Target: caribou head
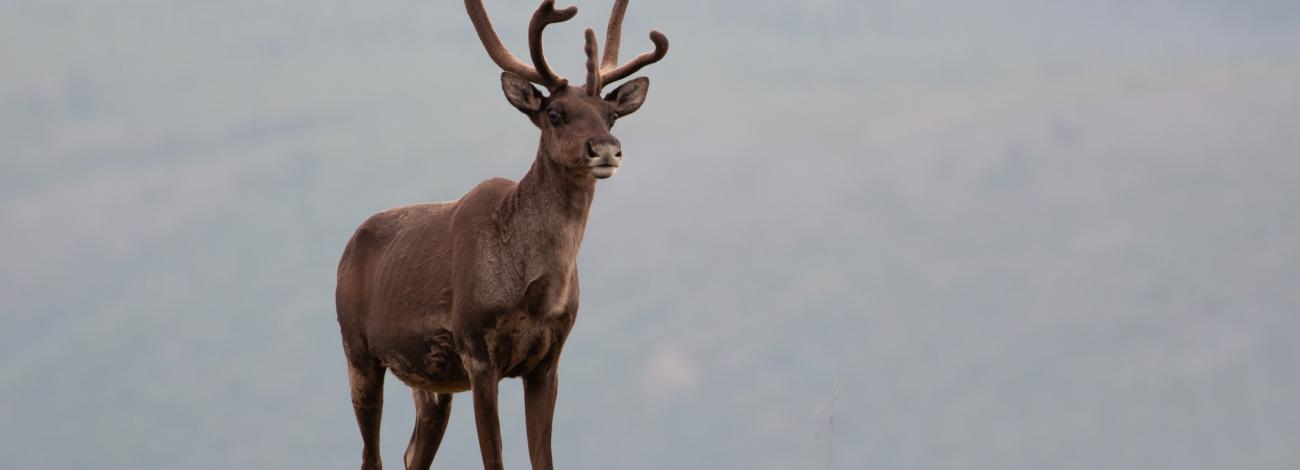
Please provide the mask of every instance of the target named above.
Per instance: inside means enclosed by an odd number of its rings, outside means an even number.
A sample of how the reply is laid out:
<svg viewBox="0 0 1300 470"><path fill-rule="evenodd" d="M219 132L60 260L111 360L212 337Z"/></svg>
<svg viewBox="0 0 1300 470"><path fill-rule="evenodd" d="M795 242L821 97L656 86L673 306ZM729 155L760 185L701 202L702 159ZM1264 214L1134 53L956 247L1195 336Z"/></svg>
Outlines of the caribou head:
<svg viewBox="0 0 1300 470"><path fill-rule="evenodd" d="M623 155L620 143L610 132L615 121L636 111L646 99L650 79L641 77L628 81L602 97L601 88L630 76L642 68L663 59L668 49L668 39L659 31L651 31L650 36L655 50L640 55L624 65L618 66L622 24L628 0L617 0L608 23L603 59L599 57L596 34L590 27L585 31L586 83L578 88L570 86L568 80L557 75L548 64L543 52L542 35L546 26L571 19L577 12L577 7L555 10L554 0L545 0L532 15L528 30L528 40L532 66L522 62L506 49L495 32L480 0L466 0L465 4L479 37L492 60L503 69L501 84L508 102L527 116L542 131L540 151L555 164L576 174L603 179L614 175L621 163ZM534 84L544 86L548 92L544 94Z"/></svg>

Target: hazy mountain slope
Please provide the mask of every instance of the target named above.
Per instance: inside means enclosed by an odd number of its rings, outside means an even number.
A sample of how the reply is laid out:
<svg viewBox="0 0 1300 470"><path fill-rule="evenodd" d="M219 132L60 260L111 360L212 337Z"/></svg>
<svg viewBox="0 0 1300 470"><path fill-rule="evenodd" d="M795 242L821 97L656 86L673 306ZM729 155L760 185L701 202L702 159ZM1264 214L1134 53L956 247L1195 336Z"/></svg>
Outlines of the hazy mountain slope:
<svg viewBox="0 0 1300 470"><path fill-rule="evenodd" d="M625 171L601 186L582 256L584 308L564 361L555 443L558 462L572 468L822 468L827 417L836 377L834 468L1288 468L1300 428L1294 331L1300 328L1300 162L1300 10L1287 1L1107 2L1065 7L1018 1L955 5L926 2L669 2L633 2L624 54L649 47L641 32L654 25L674 40L668 60L647 70L654 84L647 107L615 129L629 154ZM373 211L400 204L455 198L486 176L521 176L534 152L536 133L504 100L458 3L228 2L213 4L159 3L11 2L0 7L0 151L0 420L0 460L16 468L354 468L359 444L348 401L332 305L334 263L353 227ZM470 469L478 463L468 396L460 396L438 466ZM571 75L580 71L580 28L604 21L605 2L548 33L554 63ZM403 385L391 378L384 436L388 465L398 465L413 414ZM507 384L502 399L508 463L526 464L520 392ZM488 1L506 41L522 54L523 27L533 1Z"/></svg>

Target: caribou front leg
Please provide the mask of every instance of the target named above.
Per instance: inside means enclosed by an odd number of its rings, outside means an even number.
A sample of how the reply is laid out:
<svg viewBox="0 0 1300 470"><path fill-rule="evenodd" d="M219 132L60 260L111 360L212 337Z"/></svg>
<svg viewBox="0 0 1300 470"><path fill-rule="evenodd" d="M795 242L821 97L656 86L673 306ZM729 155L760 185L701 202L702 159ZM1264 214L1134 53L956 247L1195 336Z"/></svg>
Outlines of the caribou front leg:
<svg viewBox="0 0 1300 470"><path fill-rule="evenodd" d="M553 363L542 367L523 378L525 398L525 407L527 434L531 461L533 470L553 470L551 447L551 439L553 415L557 393L557 381L555 364Z"/></svg>
<svg viewBox="0 0 1300 470"><path fill-rule="evenodd" d="M483 345L469 348L469 354L463 360L470 379L476 424L480 448L485 470L503 470L502 447L498 411L498 387L499 377Z"/></svg>

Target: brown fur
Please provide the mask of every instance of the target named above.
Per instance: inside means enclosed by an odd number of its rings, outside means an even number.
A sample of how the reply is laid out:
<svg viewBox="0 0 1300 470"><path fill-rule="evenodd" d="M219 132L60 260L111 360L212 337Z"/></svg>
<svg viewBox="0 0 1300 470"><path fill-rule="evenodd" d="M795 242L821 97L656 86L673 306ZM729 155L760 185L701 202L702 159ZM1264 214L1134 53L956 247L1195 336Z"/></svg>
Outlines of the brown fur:
<svg viewBox="0 0 1300 470"><path fill-rule="evenodd" d="M354 407L364 443L362 469L380 469L379 438L384 374L387 369L412 388L418 417L405 457L406 468L428 469L445 431L453 392L472 391L481 452L486 469L501 469L501 447L497 408L497 384L502 378L521 377L525 388L525 408L530 457L534 469L551 469L550 438L558 358L578 312L579 294L576 262L597 180L612 175L623 158L619 143L609 132L615 119L638 110L648 90L648 79L634 78L602 99L587 89L571 88L545 66L540 52L540 29L547 23L566 20L576 12L554 10L549 0L539 10L529 36L536 34L535 69L510 62L500 81L508 100L542 130L538 152L528 173L518 183L498 178L484 181L459 200L392 208L369 217L356 231L344 251L338 270L336 301ZM503 55L491 47L495 36L479 2L467 0L467 9L494 61ZM543 82L552 92L546 97L528 82ZM594 40L588 39L589 64L595 64Z"/></svg>

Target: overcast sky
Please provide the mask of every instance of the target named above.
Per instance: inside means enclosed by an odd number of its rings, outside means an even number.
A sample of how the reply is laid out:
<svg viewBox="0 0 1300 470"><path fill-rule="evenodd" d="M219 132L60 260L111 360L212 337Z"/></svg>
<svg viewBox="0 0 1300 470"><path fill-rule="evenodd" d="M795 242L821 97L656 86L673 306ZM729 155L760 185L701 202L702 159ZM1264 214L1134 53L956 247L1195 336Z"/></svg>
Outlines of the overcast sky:
<svg viewBox="0 0 1300 470"><path fill-rule="evenodd" d="M600 183L581 257L583 308L564 354L554 440L556 464L567 468L682 469L1285 469L1300 459L1300 345L1300 20L1300 3L1284 0L1033 2L643 0L631 2L622 49L626 57L651 48L644 31L660 29L673 41L667 59L642 71L653 80L648 103L615 129L628 158L617 177ZM89 1L10 0L0 2L0 333L0 458L14 468L356 468L360 451L332 303L335 265L352 230L371 213L400 204L454 199L488 176L522 177L535 151L537 132L506 100L459 2ZM582 28L603 26L611 2L580 3L575 20L547 29L547 53L563 75L582 75ZM435 469L479 466L469 397L460 395ZM399 467L414 415L404 384L388 378L382 456ZM507 382L501 400L507 466L527 465L520 388ZM522 57L532 0L486 2L505 43Z"/></svg>

